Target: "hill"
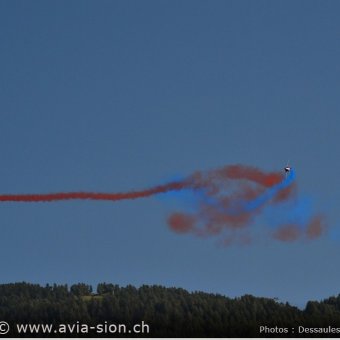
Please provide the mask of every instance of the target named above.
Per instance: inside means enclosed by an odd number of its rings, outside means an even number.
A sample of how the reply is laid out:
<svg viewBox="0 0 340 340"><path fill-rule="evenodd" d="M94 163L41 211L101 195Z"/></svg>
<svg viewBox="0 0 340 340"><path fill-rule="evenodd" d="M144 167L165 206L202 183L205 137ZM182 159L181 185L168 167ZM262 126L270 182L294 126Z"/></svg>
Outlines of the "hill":
<svg viewBox="0 0 340 340"><path fill-rule="evenodd" d="M139 288L129 285L125 287L104 283L99 284L95 294L90 285L81 283L70 286L64 285L41 285L24 283L0 284L0 320L4 320L7 324L0 323L0 332L10 328L6 336L64 336L91 337L112 336L165 337L254 337L326 336L340 336L340 295L326 299L320 302L309 301L303 311L286 303L280 303L273 299L246 295L233 299L217 294L209 294L202 292L189 292L180 288L167 288L155 285L151 286L144 285Z"/></svg>

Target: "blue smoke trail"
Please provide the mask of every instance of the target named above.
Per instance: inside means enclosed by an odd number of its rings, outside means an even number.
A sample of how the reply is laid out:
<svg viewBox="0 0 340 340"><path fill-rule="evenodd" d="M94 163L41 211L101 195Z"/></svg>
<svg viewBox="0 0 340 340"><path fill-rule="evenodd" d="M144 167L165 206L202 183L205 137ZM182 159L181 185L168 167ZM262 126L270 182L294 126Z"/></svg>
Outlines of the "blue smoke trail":
<svg viewBox="0 0 340 340"><path fill-rule="evenodd" d="M257 198L251 201L244 204L242 208L243 212L250 212L258 208L275 197L280 191L290 186L295 179L295 173L293 169L291 169L286 178L281 182L265 191L264 193Z"/></svg>
<svg viewBox="0 0 340 340"><path fill-rule="evenodd" d="M272 212L276 219L277 223L269 223L274 228L283 224L293 224L301 229L306 228L313 214L313 207L312 200L308 197L297 197L288 201L282 202L278 205L276 205L274 211L268 207L267 212ZM251 212L260 207L263 206L275 197L280 191L285 189L291 185L296 178L295 171L291 169L287 177L281 182L265 191L264 193L257 198L249 202L244 203L242 207L242 212Z"/></svg>
<svg viewBox="0 0 340 340"><path fill-rule="evenodd" d="M222 206L218 200L208 196L202 190L201 195L201 199L207 204L215 207L219 212L227 214L233 216L241 215L245 213L249 213L264 205L271 200L282 190L288 187L292 184L295 179L295 173L293 169L291 169L287 177L283 181L272 187L268 189L261 195L255 199L250 201L236 200L232 203L232 207L226 208Z"/></svg>

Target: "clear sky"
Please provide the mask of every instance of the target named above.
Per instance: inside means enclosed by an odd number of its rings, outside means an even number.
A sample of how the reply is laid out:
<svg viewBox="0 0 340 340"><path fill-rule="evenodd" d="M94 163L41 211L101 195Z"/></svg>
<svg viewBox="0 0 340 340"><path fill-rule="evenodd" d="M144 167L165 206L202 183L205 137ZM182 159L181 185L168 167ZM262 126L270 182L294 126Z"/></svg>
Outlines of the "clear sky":
<svg viewBox="0 0 340 340"><path fill-rule="evenodd" d="M311 194L318 209L326 213L331 230L338 230L340 211L336 206L339 201L340 71L339 17L340 5L338 1L103 1L0 1L0 193L25 193L86 190L101 191L120 191L143 188L159 183L178 174L187 175L198 169L204 170L234 163L247 164L269 170L281 170L288 160L295 169L300 192ZM338 268L340 242L327 236L312 242L282 243L275 241L221 248L212 240L174 234L168 229L165 219L170 207L156 197L137 201L111 202L76 201L51 203L0 203L0 279L2 283L26 280L37 283L113 282L122 285L160 284L235 296L246 294L278 298L300 306L308 299L318 299L340 293L340 272Z"/></svg>

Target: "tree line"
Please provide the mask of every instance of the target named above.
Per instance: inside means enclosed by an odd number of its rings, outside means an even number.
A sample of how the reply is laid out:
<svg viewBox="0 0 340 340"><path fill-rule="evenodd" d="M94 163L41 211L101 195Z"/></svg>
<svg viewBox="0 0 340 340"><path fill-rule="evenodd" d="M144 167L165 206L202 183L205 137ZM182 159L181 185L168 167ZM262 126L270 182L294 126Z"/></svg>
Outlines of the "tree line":
<svg viewBox="0 0 340 340"><path fill-rule="evenodd" d="M282 329L286 328L290 330L299 326L310 327L340 327L340 295L328 298L322 301L309 301L303 311L287 303L278 302L276 299L257 297L246 295L236 298L231 298L217 294L210 294L202 292L189 292L180 288L168 288L156 285L144 285L138 288L131 285L124 287L109 283L101 283L97 285L95 293L91 285L80 283L69 286L56 284L44 286L22 282L24 283L0 284L0 320L4 320L11 325L10 336L18 336L12 326L16 323L47 323L55 325L62 323L85 323L89 325L94 325L105 322L118 324L123 323L130 327L143 321L150 326L150 333L142 336L155 337L225 337L298 336L298 334L286 333L259 333L260 326L264 325L270 329L277 327ZM83 336L115 336L114 334L89 334ZM82 334L66 334L65 336L82 336ZM30 334L29 336L44 336L44 334ZM339 336L340 334L327 334L327 337L332 336ZM135 334L127 334L126 336L138 336ZM116 336L123 337L123 333ZM312 333L304 336L313 336Z"/></svg>

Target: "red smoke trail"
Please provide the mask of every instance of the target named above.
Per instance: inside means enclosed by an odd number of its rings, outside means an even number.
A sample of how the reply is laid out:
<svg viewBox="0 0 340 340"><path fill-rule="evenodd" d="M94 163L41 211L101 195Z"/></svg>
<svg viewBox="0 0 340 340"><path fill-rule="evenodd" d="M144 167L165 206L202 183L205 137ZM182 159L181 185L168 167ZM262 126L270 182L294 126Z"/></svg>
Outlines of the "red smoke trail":
<svg viewBox="0 0 340 340"><path fill-rule="evenodd" d="M225 167L215 172L216 175L222 177L220 178L225 178L237 180L247 180L255 182L266 187L272 186L280 182L283 178L282 173L266 173L256 168L239 165L234 165Z"/></svg>
<svg viewBox="0 0 340 340"><path fill-rule="evenodd" d="M5 202L48 202L64 200L106 200L113 201L128 200L142 198L151 196L156 194L163 193L174 190L182 190L186 186L186 182L175 182L162 185L158 186L148 189L140 191L134 191L122 193L106 193L84 192L71 192L61 193L39 194L4 194L0 195L0 201Z"/></svg>
<svg viewBox="0 0 340 340"><path fill-rule="evenodd" d="M228 179L246 179L263 185L267 187L278 183L284 177L279 173L272 173L266 174L255 168L238 165L233 166L229 166L213 171L205 173L198 172L182 181L173 182L139 191L134 191L119 193L74 192L66 192L43 194L0 194L0 202L48 202L66 200L104 200L115 201L126 200L150 197L154 195L171 191L179 191L185 189L198 189L203 188L210 191L216 191L216 185L220 185ZM250 198L256 196L255 190L248 186L244 186L244 196Z"/></svg>
<svg viewBox="0 0 340 340"><path fill-rule="evenodd" d="M308 239L315 239L321 236L327 229L326 224L325 218L321 215L316 215L310 220L304 234L299 225L291 224L283 226L274 232L273 237L278 240L286 242L294 241L304 236Z"/></svg>
<svg viewBox="0 0 340 340"><path fill-rule="evenodd" d="M308 223L307 232L307 238L312 239L318 238L319 237L325 232L327 228L325 219L322 215L318 215L314 217L313 217L309 224Z"/></svg>
<svg viewBox="0 0 340 340"><path fill-rule="evenodd" d="M301 235L301 231L298 225L290 224L279 228L273 235L273 237L280 241L289 242L297 240Z"/></svg>

